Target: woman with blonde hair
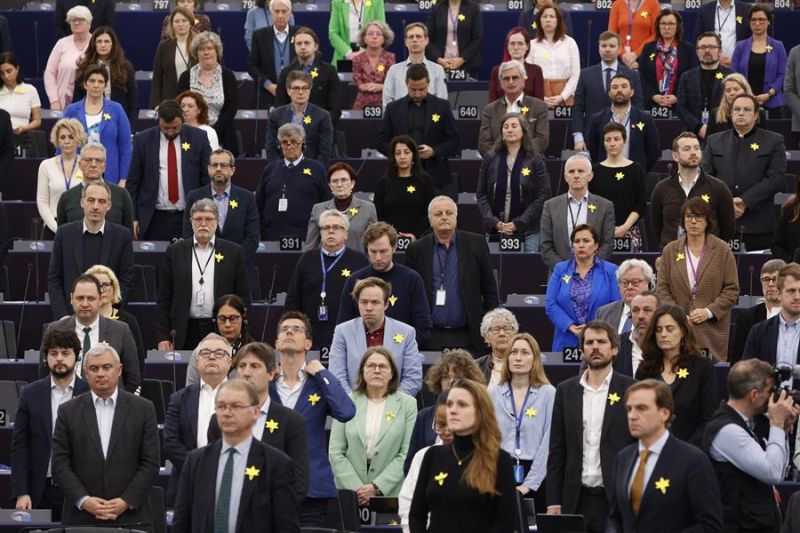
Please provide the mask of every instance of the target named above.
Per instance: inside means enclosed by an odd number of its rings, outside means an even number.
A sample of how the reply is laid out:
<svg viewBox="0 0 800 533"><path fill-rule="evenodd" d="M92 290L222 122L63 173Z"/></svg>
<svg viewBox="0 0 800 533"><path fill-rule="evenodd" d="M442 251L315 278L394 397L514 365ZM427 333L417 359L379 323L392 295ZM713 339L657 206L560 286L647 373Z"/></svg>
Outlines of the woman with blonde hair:
<svg viewBox="0 0 800 533"><path fill-rule="evenodd" d="M744 94L753 95L752 89L745 76L739 73L730 73L722 81L723 96L720 101L716 109L711 111L712 120L709 121L706 137L710 136L711 134L727 130L732 128L732 106L733 102L739 95Z"/></svg>
<svg viewBox="0 0 800 533"><path fill-rule="evenodd" d="M493 405L484 385L462 378L452 385L447 397L447 427L454 435L452 445L433 446L427 450L421 465L409 516L410 533L434 532L439 533L510 533L515 530L516 494L510 454L500 448L502 437L495 415Z"/></svg>
<svg viewBox="0 0 800 533"><path fill-rule="evenodd" d="M522 495L533 498L538 512L546 512L546 501L543 482L546 475L551 421L555 392L546 375L538 342L528 333L519 333L514 337L506 355L499 384L490 392L502 437L501 448L513 456L516 488Z"/></svg>

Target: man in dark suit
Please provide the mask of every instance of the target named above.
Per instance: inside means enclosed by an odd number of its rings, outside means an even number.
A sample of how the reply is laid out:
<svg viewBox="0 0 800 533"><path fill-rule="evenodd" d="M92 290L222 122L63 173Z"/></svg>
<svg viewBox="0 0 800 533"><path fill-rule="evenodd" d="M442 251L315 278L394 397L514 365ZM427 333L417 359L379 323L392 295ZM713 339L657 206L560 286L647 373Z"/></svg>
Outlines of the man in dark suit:
<svg viewBox="0 0 800 533"><path fill-rule="evenodd" d="M163 101L158 110L158 126L137 133L133 142L133 154L126 187L132 197L134 206L134 239L169 241L182 237L183 213L187 206L188 193L208 183L207 165L211 150L206 133L199 129L184 125L182 112L178 103L172 100Z"/></svg>
<svg viewBox="0 0 800 533"><path fill-rule="evenodd" d="M528 122L534 147L537 153L544 156L549 144L549 122L547 105L541 100L523 93L527 77L525 66L519 61L511 60L501 64L498 70L498 75L504 96L486 105L483 110L479 135L478 148L483 157L493 150L496 142L502 137L500 124L503 117L506 113L513 112L519 113L521 118Z"/></svg>
<svg viewBox="0 0 800 533"><path fill-rule="evenodd" d="M736 315L733 340L729 349L728 362L732 365L741 359L742 355L750 330L757 324L780 313L781 307L781 293L778 287L778 279L780 271L787 265L782 259L771 259L762 265L759 278L765 300L757 304L741 311Z"/></svg>
<svg viewBox="0 0 800 533"><path fill-rule="evenodd" d="M670 387L661 381L647 380L631 385L625 393L622 407L627 408L629 433L639 441L620 450L615 462L609 514L606 533L628 533L648 531L693 531L716 532L722 531L722 509L719 487L708 456L699 449L672 436L668 430L675 409Z"/></svg>
<svg viewBox="0 0 800 533"><path fill-rule="evenodd" d="M44 337L43 348L47 355L48 376L25 386L20 396L14 423L11 444L11 463L12 497L16 498L16 509L22 510L51 508L53 521L59 521L63 502L63 493L53 482L50 463L52 430L61 404L89 390L85 382L76 376L75 369L81 346L75 331L54 330Z"/></svg>
<svg viewBox="0 0 800 533"><path fill-rule="evenodd" d="M216 237L219 215L217 205L214 200L203 198L191 205L190 215L194 236L190 239L184 239L170 246L167 250L159 271L156 329L156 336L159 350L194 349L206 335L214 330L213 305L218 297L227 294L236 294L250 306L250 292L247 273L241 247L236 244Z"/></svg>
<svg viewBox="0 0 800 533"><path fill-rule="evenodd" d="M255 342L246 345L237 352L233 365L238 377L245 381L254 388L257 396L258 415L251 425L252 434L256 439L285 453L293 460L293 482L290 490L294 492L296 503L301 504L308 493L309 481L309 452L305 419L302 415L289 408L271 400L269 392L269 385L278 372L274 349L267 344ZM210 420L208 432L208 443L220 439L220 429L216 413Z"/></svg>
<svg viewBox="0 0 800 533"><path fill-rule="evenodd" d="M55 27L54 36L56 40L71 34L70 26L67 20L67 14L73 7L82 6L88 9L90 13L91 32L101 26L114 27L116 15L116 2L112 0L57 0L54 11L54 25Z"/></svg>
<svg viewBox="0 0 800 533"><path fill-rule="evenodd" d="M684 72L679 81L677 94L678 100L676 108L680 118L688 131L695 133L703 141L706 137L707 126L712 110L718 107L722 97L722 79L732 72L728 67L720 64L720 51L722 42L718 34L711 32L705 32L696 37L696 51L700 65Z"/></svg>
<svg viewBox="0 0 800 533"><path fill-rule="evenodd" d="M632 377L634 377L643 358L641 343L644 339L644 336L654 313L662 303L661 299L656 293L645 291L631 298L630 305L630 314L633 327L630 332L622 336L620 342L620 349L614 361L614 371Z"/></svg>
<svg viewBox="0 0 800 533"><path fill-rule="evenodd" d="M208 173L212 184L192 191L187 195L187 205L192 205L201 198L214 199L219 211L219 222L217 226L216 236L241 246L244 260L247 266L251 291L258 288L258 282L252 260L259 244L260 231L259 224L259 216L253 192L232 184L231 179L236 170L235 156L228 150L221 148L212 152L208 165ZM183 238L190 238L193 233L188 211L183 223Z"/></svg>
<svg viewBox="0 0 800 533"><path fill-rule="evenodd" d="M623 74L617 74L610 81L608 95L612 106L598 112L591 116L585 140L594 161L603 161L607 156L604 144L604 128L608 123L613 122L623 125L626 129L627 136L623 154L630 159L640 164L645 172L649 172L661 155L659 135L652 116L647 112L632 105L632 98L634 91L631 79Z"/></svg>
<svg viewBox="0 0 800 533"><path fill-rule="evenodd" d="M789 264L780 270L777 280L777 288L780 293L780 311L773 317L757 323L749 330L741 359L757 358L765 361L773 365L777 363L800 364L798 357L800 353L800 340L795 332L800 315L800 267L796 264Z"/></svg>
<svg viewBox="0 0 800 533"><path fill-rule="evenodd" d="M783 190L787 165L786 149L783 135L757 126L760 106L754 96L744 94L736 97L732 105L732 116L733 128L710 136L707 141L703 156L703 170L727 183L733 197L734 214L748 252L770 248L777 223L777 210L774 204L774 195Z"/></svg>
<svg viewBox="0 0 800 533"><path fill-rule="evenodd" d="M155 408L150 401L122 390L117 386L122 370L119 355L111 346L101 344L91 349L85 356L84 364L87 382L92 392L74 398L60 406L52 440L52 467L54 480L64 494L62 522L65 526L127 526L148 531L154 531L148 503L149 493L158 476L160 462L159 453L159 440Z"/></svg>
<svg viewBox="0 0 800 533"><path fill-rule="evenodd" d="M577 151L587 151L584 135L588 128L591 117L596 113L606 109L612 104L609 97L610 81L616 74L624 74L632 81L633 93L633 106L640 109L643 105L642 101L643 95L638 72L629 68L619 60L619 53L621 48L620 37L615 32L605 31L599 35L598 47L601 63L581 69L579 80L576 89L571 118L574 146Z"/></svg>
<svg viewBox="0 0 800 533"><path fill-rule="evenodd" d="M118 277L123 300L126 301L133 275L134 262L131 235L128 229L105 220L106 214L112 206L110 189L102 180L83 186L81 203L85 213L83 221L72 222L59 226L53 243L48 274L48 289L53 317L64 317L70 314L68 289L79 275L94 265L101 264L111 268Z"/></svg>
<svg viewBox="0 0 800 533"><path fill-rule="evenodd" d="M752 35L748 21L748 15L752 4L739 1L727 0L716 0L705 4L701 7L695 20L695 38L707 32L718 33L721 37L721 51L720 62L726 66L730 66L734 50L737 42L748 38Z"/></svg>
<svg viewBox="0 0 800 533"><path fill-rule="evenodd" d="M392 139L398 135L407 135L414 139L418 148L418 155L426 172L430 175L437 194L444 194L456 200L458 194L457 185L452 178L448 161L458 153L460 141L450 104L447 100L429 94L430 75L423 64L410 65L405 76L408 95L387 105L383 117L377 142L378 150L389 158L394 157L388 151Z"/></svg>
<svg viewBox="0 0 800 533"><path fill-rule="evenodd" d="M55 330L67 330L76 332L81 342L82 361L76 368L77 376L84 376L85 355L90 349L99 345L109 345L116 350L122 363L122 375L124 388L130 392L135 392L140 385L144 370L144 361L138 359L138 353L133 336L127 324L121 321L109 319L99 314L101 287L99 281L92 275L80 274L72 284L71 301L74 314L48 324L45 334ZM44 369L48 354L42 345L40 356L41 365Z"/></svg>
<svg viewBox="0 0 800 533"><path fill-rule="evenodd" d="M328 111L333 125L335 127L341 115L340 86L338 74L332 65L322 60L319 51L320 41L315 31L305 26L296 27L293 37L294 48L296 56L292 62L281 70L278 81L275 99L275 106L282 106L290 103L286 82L289 71L301 70L311 75L314 81L309 102Z"/></svg>
<svg viewBox="0 0 800 533"><path fill-rule="evenodd" d="M278 81L282 69L290 64L296 57L295 49L292 43L296 27L290 23L291 6L284 6L289 2L281 1L269 6L273 22L271 26L256 30L253 34L247 64L247 69L250 75L256 82L259 89L257 95L257 107L262 109L271 107L274 103L278 88ZM273 7L279 5L282 9L277 10Z"/></svg>
<svg viewBox="0 0 800 533"><path fill-rule="evenodd" d="M10 177L12 163L15 156L15 139L9 113L4 110L0 110L0 190L1 192L6 178Z"/></svg>
<svg viewBox="0 0 800 533"><path fill-rule="evenodd" d="M552 415L547 472L547 514L582 514L587 532L604 533L613 483L612 478L614 461L618 452L633 441L628 430L625 408L621 401L625 391L635 380L612 370L612 363L618 353L620 339L612 325L599 319L588 322L581 335L581 347L584 361L588 367L583 373L558 384Z"/></svg>
<svg viewBox="0 0 800 533"><path fill-rule="evenodd" d="M92 183L98 182L105 183L111 194L111 207L105 215L105 221L123 226L133 233L133 224L134 212L132 200L127 190L115 184L104 181L103 177L106 167L106 150L101 143L90 142L83 146L79 158L78 164L83 177L80 184L67 190L59 198L56 217L58 225L83 220L85 216L84 210L82 205L83 189Z"/></svg>
<svg viewBox="0 0 800 533"><path fill-rule="evenodd" d="M214 398L221 385L226 379L231 366L231 345L225 338L215 333L210 333L198 345L193 356L196 361L200 379L200 384L191 384L171 395L164 424L163 437L163 447L165 458L169 460L173 466L164 501L168 507L174 506L181 470L188 453L192 450L206 446L208 442L207 436L210 419L214 412Z"/></svg>
<svg viewBox="0 0 800 533"><path fill-rule="evenodd" d="M304 155L318 161L327 168L331 156L333 144L333 130L330 114L324 109L309 102L310 93L314 84L314 80L311 75L301 70L297 70L287 73L286 82L291 102L286 105L275 108L269 114L266 137L266 151L268 161L283 158L278 141L278 128L285 123L291 123L299 125L305 130L305 144L303 148Z"/></svg>
<svg viewBox="0 0 800 533"><path fill-rule="evenodd" d="M433 326L431 337L423 344L423 349L440 351L446 348L465 348L476 356L482 353L483 339L480 332L480 325L484 314L499 306L498 288L494 276L489 251L484 236L464 231L457 231L457 206L448 196L438 196L431 201L428 210L429 219L433 232L411 244L406 253L406 266L418 272L422 278L430 307Z"/></svg>
<svg viewBox="0 0 800 533"><path fill-rule="evenodd" d="M251 427L259 418L258 395L251 385L239 378L223 383L216 397L215 410L222 423L222 438L203 448L190 452L183 469L172 529L173 533L208 533L212 531L224 531L230 533L261 532L280 533L299 533L298 504L292 493L295 477L292 461L286 454L252 437Z"/></svg>

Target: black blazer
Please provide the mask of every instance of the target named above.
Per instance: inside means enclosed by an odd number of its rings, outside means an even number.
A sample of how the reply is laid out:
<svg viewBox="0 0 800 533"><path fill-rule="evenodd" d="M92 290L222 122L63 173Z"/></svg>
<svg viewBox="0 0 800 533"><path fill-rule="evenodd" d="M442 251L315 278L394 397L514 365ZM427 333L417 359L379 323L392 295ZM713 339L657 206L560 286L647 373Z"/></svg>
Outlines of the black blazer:
<svg viewBox="0 0 800 533"><path fill-rule="evenodd" d="M235 154L238 154L238 147L236 139L235 117L238 109L238 89L236 77L233 71L223 66L222 69L222 81L224 97L224 103L217 120L213 127L218 136L220 146L229 150ZM181 76L178 81L177 88L178 94L182 92L190 89L190 70L186 70Z"/></svg>
<svg viewBox="0 0 800 533"><path fill-rule="evenodd" d="M6 177L11 176L11 169L12 163L15 157L15 139L9 113L7 111L0 109L0 191L2 191Z"/></svg>
<svg viewBox="0 0 800 533"><path fill-rule="evenodd" d="M695 20L694 35L696 39L701 33L708 32L716 32L715 25L717 1L713 1L702 6ZM747 3L736 0L734 3L737 17L742 17L740 22L736 19L736 40L740 41L748 38L752 35L748 21L748 15L751 8L752 4Z"/></svg>
<svg viewBox="0 0 800 533"><path fill-rule="evenodd" d="M596 113L607 109L612 105L605 88L604 73L602 64L595 64L581 70L574 98L574 103L572 111L571 126L573 133L578 132L586 133L591 117ZM641 88L640 76L638 72L627 67L619 60L617 73L627 75L632 81L634 92L632 99L632 105L636 108L643 108L643 92Z"/></svg>
<svg viewBox="0 0 800 533"><path fill-rule="evenodd" d="M613 367L615 372L631 377L634 375L632 361L632 342L629 335L627 334L620 337L620 347L617 355L613 363Z"/></svg>
<svg viewBox="0 0 800 533"><path fill-rule="evenodd" d="M649 172L661 156L660 142L658 130L650 113L636 107L632 104L630 114L630 129L628 141L629 145L629 159L639 163L645 172ZM612 111L609 107L591 116L585 140L593 161L604 161L607 156L603 141L603 128L611 121Z"/></svg>
<svg viewBox="0 0 800 533"><path fill-rule="evenodd" d="M172 463L173 467L167 486L165 501L167 506L174 506L179 484L181 470L189 452L197 448L197 430L200 384L190 384L174 393L170 396L163 428L163 446L164 457Z"/></svg>
<svg viewBox="0 0 800 533"><path fill-rule="evenodd" d="M25 386L20 394L18 407L13 428L11 444L11 465L12 497L16 498L22 495L29 495L34 509L41 507L51 450L52 429L51 396L51 379L49 375ZM73 398L89 390L86 382L76 376L73 392Z"/></svg>
<svg viewBox="0 0 800 533"><path fill-rule="evenodd" d="M774 257L782 259L787 262L794 261L800 247L800 223L796 222L792 222L793 215L792 208L782 212L775 229L771 250Z"/></svg>
<svg viewBox="0 0 800 533"><path fill-rule="evenodd" d="M458 269L460 292L474 348L485 345L479 330L483 314L499 306L498 288L494 276L488 248L484 236L477 234L459 230L456 233L456 243L458 255ZM429 303L435 303L433 280L432 281L435 238L434 234L428 234L410 245L406 253L406 266L418 272L422 278Z"/></svg>
<svg viewBox="0 0 800 533"><path fill-rule="evenodd" d="M778 347L778 342L780 323L780 313L767 320L764 320L753 325L748 334L744 349L741 355L741 360L756 358L767 362L773 365L776 363L776 354Z"/></svg>
<svg viewBox="0 0 800 533"><path fill-rule="evenodd" d="M260 441L288 455L292 459L294 476L293 486L297 502L302 502L305 498L308 491L309 477L309 469L308 448L305 419L303 415L274 401L270 401L267 416L267 421L274 421L279 425L272 431L265 427ZM211 418L207 434L209 443L220 440L221 435L215 413Z"/></svg>
<svg viewBox="0 0 800 533"><path fill-rule="evenodd" d="M672 392L675 406L674 413L675 417L670 428L671 434L682 440L699 446L702 441L703 431L706 423L713 415L720 403L719 392L714 366L710 359L700 356L691 358L687 369L688 375L684 378L676 377L675 381L669 386ZM646 374L640 364L635 376L638 381L650 378L661 379L660 374L656 375Z"/></svg>
<svg viewBox="0 0 800 533"><path fill-rule="evenodd" d="M644 107L647 109L658 106L651 98L655 95L660 94L656 65L657 61L657 45L656 41L652 41L645 44L639 57L639 70L643 94ZM694 46L688 42L684 41L679 41L677 45L677 53L678 69L675 77L674 94L677 95L680 79L683 73L697 65L697 59Z"/></svg>
<svg viewBox="0 0 800 533"><path fill-rule="evenodd" d="M702 113L705 106L709 112L709 123L712 119L711 110L718 106L722 97L722 87L721 80L733 71L720 64L717 69L712 95L709 101L705 104L702 93L701 67L695 67L684 72L678 82L677 101L676 107L679 117L688 131L698 133L702 126Z"/></svg>
<svg viewBox="0 0 800 533"><path fill-rule="evenodd" d="M217 226L216 235L221 238L240 245L246 264L250 261L258 248L260 235L259 216L253 192L231 184L229 202L236 202L236 208L229 204L224 227ZM202 198L212 199L212 187L208 185L191 191L187 197L186 204L189 207ZM188 207L185 212L183 227L183 235L184 239L190 239L193 235Z"/></svg>
<svg viewBox="0 0 800 533"><path fill-rule="evenodd" d="M334 133L330 113L322 108L309 102L306 107L305 117L310 117L310 124L303 122L302 126L305 132L303 151L303 156L319 161L326 169L332 156ZM266 148L267 160L271 161L283 158L277 136L279 127L291 122L294 113L290 104L271 109L268 118L266 140Z"/></svg>
<svg viewBox="0 0 800 533"><path fill-rule="evenodd" d="M253 439L246 463L249 468L255 467L254 476L245 475L241 494L231 495L240 500L235 532L299 533L298 502L292 497L291 488L296 480L291 459L283 452ZM214 523L218 466L222 447L222 441L218 440L208 446L192 451L188 456L181 477L180 489L175 508L173 533L206 533L214 530Z"/></svg>
<svg viewBox="0 0 800 533"><path fill-rule="evenodd" d="M129 121L131 131L135 132L137 128L139 111L138 92L135 76L135 70L131 64L130 74L125 82L125 87L122 88L112 84L111 89L110 99L120 104L124 110ZM77 102L86 97L86 92L82 81L76 78L73 93L72 102Z"/></svg>
<svg viewBox="0 0 800 533"><path fill-rule="evenodd" d="M433 157L422 161L423 168L430 176L435 186L440 186L448 184L452 181L448 159L456 156L460 145L459 135L449 102L445 99L439 98L429 93L424 102L425 109L424 113L426 124L422 143L431 147L435 151ZM409 97L405 96L393 102L386 106L380 128L377 144L378 150L385 155L389 156L388 151L392 139L398 135L409 135L408 114Z"/></svg>
<svg viewBox="0 0 800 533"><path fill-rule="evenodd" d="M82 0L57 0L54 11L54 25L55 27L54 36L56 40L71 34L69 23L65 21L67 13L70 9L79 5L87 7L90 11L92 15L91 32L101 26L108 26L114 28L116 19L115 6L116 2L113 0L94 0L90 1Z"/></svg>
<svg viewBox="0 0 800 533"><path fill-rule="evenodd" d="M638 516L633 515L630 502L630 492L628 488L639 453L638 441L626 447L618 454L614 470L614 482L610 513L606 527L606 533L658 531L668 532L721 532L723 527L723 515L718 483L713 468L707 455L697 448L670 435L659 456L643 493ZM662 479L669 481L669 486L662 491L654 484Z"/></svg>
<svg viewBox="0 0 800 533"><path fill-rule="evenodd" d="M134 220L140 223L140 237L145 235L155 210L158 194L160 178L160 163L159 159L161 130L156 126L140 132L134 137L132 158L126 189L132 198L134 209ZM211 152L206 132L200 129L184 125L180 133L180 144L188 143L190 149L181 151L181 165L184 196L186 199L191 191L209 183L207 167Z"/></svg>
<svg viewBox="0 0 800 533"><path fill-rule="evenodd" d="M177 71L175 65L175 55L178 42L174 39L168 39L160 42L157 47L153 62L153 75L151 87L150 102L150 107L155 108L160 105L162 101L172 99L179 94ZM188 69L196 64L196 60L187 53Z"/></svg>
<svg viewBox="0 0 800 533"><path fill-rule="evenodd" d="M583 445L583 387L580 382L580 376L575 376L561 383L557 387L551 422L549 453L547 463L547 506L560 505L563 514L578 514L578 508L581 492ZM614 462L618 451L635 441L629 433L625 406L622 399L626 390L636 380L613 371L608 392L609 396L616 394L616 402L607 401L603 417L600 445L600 462L604 486L608 499L612 499Z"/></svg>
<svg viewBox="0 0 800 533"><path fill-rule="evenodd" d="M257 30L253 33L250 51L247 62L247 71L255 81L260 90L266 93L264 84L267 80L277 84L281 71L280 65L275 65L275 35L274 26L269 26ZM296 56L295 49L291 43L297 27L293 25L288 25L288 40L287 45L289 49L290 62L294 61Z"/></svg>
<svg viewBox="0 0 800 533"><path fill-rule="evenodd" d="M168 247L159 270L157 313L155 324L157 341L173 340L169 332L175 328L175 349L194 349L194 346L185 346L187 327L192 296L192 255L193 238L182 240ZM222 258L214 258L214 300L225 294L236 294L243 299L248 307L250 303L250 290L244 259L239 245L216 237L214 253L221 254Z"/></svg>
<svg viewBox="0 0 800 533"><path fill-rule="evenodd" d="M764 302L758 304L741 311L736 315L734 337L729 348L728 361L731 366L743 358L745 344L748 339L750 330L757 324L766 320L766 306Z"/></svg>
<svg viewBox="0 0 800 533"><path fill-rule="evenodd" d="M74 280L84 272L83 263L83 220L60 225L54 239L50 260L48 275L48 288L54 320L73 313L69 302ZM127 299L134 273L134 262L131 233L127 228L106 221L101 246L100 263L112 269L119 279L123 303Z"/></svg>
<svg viewBox="0 0 800 533"><path fill-rule="evenodd" d="M312 71L313 84L309 101L314 104L326 110L330 113L332 123L335 127L341 115L340 83L336 69L329 63L323 62L319 56L312 63ZM275 107L289 104L290 100L286 87L286 78L289 72L295 70L302 70L296 57L291 64L283 69L280 73L275 99ZM314 72L318 73L316 78Z"/></svg>
<svg viewBox="0 0 800 533"><path fill-rule="evenodd" d="M60 405L52 442L52 471L54 480L64 494L62 522L65 526L80 525L115 527L119 525L146 524L136 528L150 530L148 495L158 476L160 463L159 452L159 439L155 409L150 401L119 389L107 452L104 459L92 395L87 393ZM86 494L107 499L120 497L132 506L114 521L97 520L87 512L77 510L75 503Z"/></svg>
<svg viewBox="0 0 800 533"><path fill-rule="evenodd" d="M481 44L483 36L483 25L482 16L479 4L469 0L465 0L460 3L459 16L464 15L464 20L457 23L457 39L459 54L465 61L462 67L466 72L474 75L482 63L482 55ZM448 2L440 2L429 13L427 24L429 39L429 43L426 49L426 57L434 62L445 56L446 42L450 37L448 30Z"/></svg>

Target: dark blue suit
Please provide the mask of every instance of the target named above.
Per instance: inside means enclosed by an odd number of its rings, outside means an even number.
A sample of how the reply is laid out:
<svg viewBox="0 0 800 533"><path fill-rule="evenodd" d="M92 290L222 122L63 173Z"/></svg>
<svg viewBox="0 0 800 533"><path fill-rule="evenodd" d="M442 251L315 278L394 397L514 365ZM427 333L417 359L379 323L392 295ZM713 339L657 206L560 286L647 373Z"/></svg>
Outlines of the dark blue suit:
<svg viewBox="0 0 800 533"><path fill-rule="evenodd" d="M765 361L773 365L776 363L780 323L780 314L769 319L764 320L753 325L748 334L744 349L741 355L741 360L755 358ZM800 346L798 346L798 353L800 353ZM796 360L793 364L797 364Z"/></svg>
<svg viewBox="0 0 800 533"><path fill-rule="evenodd" d="M715 80L712 94L706 103L703 98L702 89L701 67L696 67L684 72L679 81L677 94L678 100L676 105L679 116L688 131L696 133L702 128L702 113L705 107L711 113L720 103L722 96L722 87L721 80L733 71L721 65L716 69Z"/></svg>
<svg viewBox="0 0 800 533"><path fill-rule="evenodd" d="M614 482L606 533L641 532L721 532L723 527L721 499L717 480L709 458L701 450L670 435L659 456L651 458L657 461L643 493L638 515L634 515L631 507L629 485L639 453L638 441L622 449L617 456L614 468ZM656 487L656 483L665 480L670 484L661 490Z"/></svg>
<svg viewBox="0 0 800 533"><path fill-rule="evenodd" d="M144 237L153 216L158 195L160 178L159 174L160 158L159 160L161 132L158 125L138 133L134 138L132 159L126 187L133 201L134 207L134 220L140 223L139 235ZM180 143L183 147L188 142L188 149L182 149L180 155L184 198L188 198L189 192L208 183L207 166L211 152L206 132L184 124L180 134ZM187 202L187 210L191 207Z"/></svg>
<svg viewBox="0 0 800 533"><path fill-rule="evenodd" d="M51 443L53 424L51 409L51 379L49 375L24 387L21 393L13 429L11 446L12 488L12 497L16 498L26 494L30 496L33 508L42 508L42 500L51 452ZM84 381L76 377L73 393L73 397L88 391L88 386Z"/></svg>
<svg viewBox="0 0 800 533"><path fill-rule="evenodd" d="M322 370L314 375L306 374L306 379L294 409L298 413L304 417L308 448L308 467L313 476L313 482L309 484L307 498L336 498L337 492L329 459L325 428L326 418L330 416L340 422L344 423L352 419L356 412L355 406L337 378L329 370ZM270 399L277 404L282 405L275 380L270 385Z"/></svg>
<svg viewBox="0 0 800 533"><path fill-rule="evenodd" d="M419 411L413 427L406 458L404 465L404 474L407 475L414 457L418 451L435 443L437 435L433 429L433 425L436 413L436 405L431 405L424 408Z"/></svg>
<svg viewBox="0 0 800 533"><path fill-rule="evenodd" d="M712 1L702 6L696 18L694 32L695 40L698 35L705 32L717 32L715 27L717 12L717 1ZM736 14L736 40L741 41L750 37L751 33L750 27L748 21L748 15L752 5L738 0L734 2Z"/></svg>
<svg viewBox="0 0 800 533"><path fill-rule="evenodd" d="M573 133L580 132L586 133L590 119L595 113L608 108L611 104L605 85L605 75L603 71L604 65L600 63L582 69L576 89L572 111L571 126ZM632 101L634 107L642 108L643 94L638 72L632 70L619 61L616 73L628 76L632 81L634 93Z"/></svg>
<svg viewBox="0 0 800 533"><path fill-rule="evenodd" d="M189 452L197 448L197 423L199 404L199 394L200 388L198 384L191 384L171 395L169 401L163 429L163 450L165 458L169 460L173 466L172 472L168 484L165 498L167 506L173 506L177 493L181 470Z"/></svg>
<svg viewBox="0 0 800 533"><path fill-rule="evenodd" d="M216 235L226 240L241 245L244 260L248 263L255 253L259 243L259 216L253 192L231 184L229 196L229 203L224 227L218 225ZM187 197L186 204L188 208L201 198L212 198L212 186L204 186L190 192ZM185 212L183 227L183 238L191 238L193 234L189 217L189 208ZM236 202L236 207L231 206L230 202Z"/></svg>
<svg viewBox="0 0 800 533"><path fill-rule="evenodd" d="M628 136L629 153L628 158L640 164L646 172L650 171L661 155L659 135L652 116L647 112L632 105L630 113L630 126ZM604 161L607 156L603 141L603 128L611 121L612 113L610 106L608 108L592 115L586 135L585 140L593 161Z"/></svg>
<svg viewBox="0 0 800 533"><path fill-rule="evenodd" d="M72 314L70 299L73 281L84 272L83 255L83 220L59 225L54 239L48 274L48 288L53 316L56 319ZM112 269L119 279L123 301L125 301L132 282L134 270L134 262L131 233L127 228L110 222L106 222L101 244L100 263Z"/></svg>
<svg viewBox="0 0 800 533"><path fill-rule="evenodd" d="M434 155L430 158L422 161L422 166L430 176L435 186L440 187L450 184L452 179L448 159L456 156L460 145L459 135L449 102L428 93L423 105L425 106L424 115L425 124L422 142L417 144L425 144L434 149ZM389 157L388 150L392 139L399 135L409 135L413 137L408 125L408 110L410 99L406 96L387 105L380 128L377 145L379 151Z"/></svg>
<svg viewBox="0 0 800 533"><path fill-rule="evenodd" d="M331 156L333 143L333 130L330 113L324 109L309 102L305 110L303 126L306 135L303 152L305 156L318 161L327 168ZM283 158L277 137L279 127L284 124L291 123L293 115L292 104L274 108L269 114L266 138L266 151L268 160L271 161ZM306 117L310 118L310 123L306 124Z"/></svg>

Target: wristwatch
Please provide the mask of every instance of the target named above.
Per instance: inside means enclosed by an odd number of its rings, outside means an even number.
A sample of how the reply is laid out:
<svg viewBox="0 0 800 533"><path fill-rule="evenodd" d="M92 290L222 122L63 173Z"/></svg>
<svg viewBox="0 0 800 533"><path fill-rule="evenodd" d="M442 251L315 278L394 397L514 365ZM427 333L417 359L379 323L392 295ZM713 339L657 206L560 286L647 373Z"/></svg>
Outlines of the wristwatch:
<svg viewBox="0 0 800 533"><path fill-rule="evenodd" d="M378 496L383 496L383 494L377 485L374 482L370 484L373 486L373 487L375 491L375 495Z"/></svg>

